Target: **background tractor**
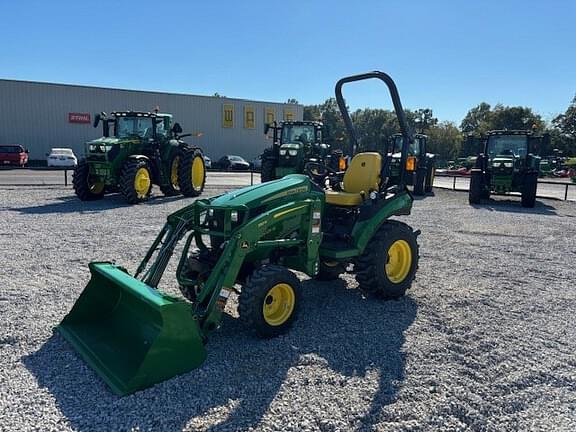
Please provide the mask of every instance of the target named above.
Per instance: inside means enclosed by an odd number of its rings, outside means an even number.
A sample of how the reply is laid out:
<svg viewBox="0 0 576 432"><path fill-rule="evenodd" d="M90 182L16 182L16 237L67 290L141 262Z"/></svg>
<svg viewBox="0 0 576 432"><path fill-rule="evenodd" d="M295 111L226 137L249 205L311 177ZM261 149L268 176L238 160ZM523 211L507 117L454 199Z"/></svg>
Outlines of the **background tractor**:
<svg viewBox="0 0 576 432"><path fill-rule="evenodd" d="M172 124L172 115L156 113L128 111L124 112L114 112L109 116L104 113L95 115L94 128L101 122L103 129L103 137L85 143L85 158L80 161L74 171L73 184L77 196L84 201L101 199L107 191L120 191L128 203L135 204L148 199L153 184L158 185L166 197L181 194L190 197L198 196L203 190L205 183L206 171L202 152L199 148L186 143L181 139L191 134L181 135L182 129L178 123Z"/></svg>
<svg viewBox="0 0 576 432"><path fill-rule="evenodd" d="M324 128L322 122L312 121L291 121L286 122L266 124L264 133L273 132L272 138L273 142L272 146L264 150L260 157L262 162L261 171L261 181L264 182L280 178L289 174L303 173L306 162L323 162L335 170L345 169L345 164L341 150L331 150L331 146L324 142Z"/></svg>
<svg viewBox="0 0 576 432"><path fill-rule="evenodd" d="M414 141L409 145L407 163L405 168L407 172L406 184L413 186L413 191L414 195L421 195L432 192L433 183L436 169L436 155L427 152L427 148L428 136L421 134L415 134ZM391 137L392 145L392 156L390 182L399 182L401 151L404 139L402 134L395 134Z"/></svg>
<svg viewBox="0 0 576 432"><path fill-rule="evenodd" d="M405 224L390 217L410 214L413 200L404 183L404 171L409 145L412 141L395 84L389 76L379 71L340 79L336 86L337 101L353 142L358 141L341 93L342 84L373 78L381 79L389 88L404 140L398 184L388 185L389 156L374 152L366 152L355 155L345 173L333 171L321 162L310 162L305 168L313 177L295 174L206 199L200 199L168 216L167 221L133 276L122 267L108 262L90 263L91 280L70 312L58 327L60 332L109 385L117 394L126 394L200 366L206 358L206 344L209 334L219 327L226 302L234 292L238 297L239 321L261 337L269 338L287 332L299 312L301 284L293 271L299 271L313 278L335 279L344 271L354 272L361 292L368 297L394 299L403 296L415 277L419 256L416 232ZM176 249L179 253L175 279L183 298L167 295L157 288ZM341 189L328 190L326 176L340 176Z"/></svg>
<svg viewBox="0 0 576 432"><path fill-rule="evenodd" d="M471 171L469 198L470 204L478 204L483 199L488 199L491 193L502 194L513 192L520 192L522 207L534 207L535 203L540 162L541 158L535 155L536 150L549 139L549 135L537 136L531 131L525 130L495 130L488 132L486 136L482 137L483 143L483 152L478 155L475 166Z"/></svg>

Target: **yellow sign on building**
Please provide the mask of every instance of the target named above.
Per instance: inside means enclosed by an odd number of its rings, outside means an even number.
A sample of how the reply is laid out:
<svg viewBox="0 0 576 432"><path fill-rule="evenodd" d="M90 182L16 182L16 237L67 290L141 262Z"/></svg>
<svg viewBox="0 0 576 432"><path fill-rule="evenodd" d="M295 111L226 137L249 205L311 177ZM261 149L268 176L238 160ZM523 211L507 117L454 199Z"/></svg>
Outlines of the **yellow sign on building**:
<svg viewBox="0 0 576 432"><path fill-rule="evenodd" d="M232 104L223 104L223 118L222 127L225 128L232 128L234 125L234 119L233 121L234 113L234 108Z"/></svg>

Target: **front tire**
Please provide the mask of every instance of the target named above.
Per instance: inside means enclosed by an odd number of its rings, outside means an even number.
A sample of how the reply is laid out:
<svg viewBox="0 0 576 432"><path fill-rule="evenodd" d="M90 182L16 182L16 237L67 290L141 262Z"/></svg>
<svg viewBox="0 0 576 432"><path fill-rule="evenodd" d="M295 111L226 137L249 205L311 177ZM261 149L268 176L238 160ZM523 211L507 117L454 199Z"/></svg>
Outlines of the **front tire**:
<svg viewBox="0 0 576 432"><path fill-rule="evenodd" d="M275 178L275 170L274 161L270 159L263 159L262 161L261 172L261 181L262 183L274 180Z"/></svg>
<svg viewBox="0 0 576 432"><path fill-rule="evenodd" d="M121 174L119 184L121 193L129 204L137 204L148 200L152 187L152 177L150 168L146 160L140 159L138 160L130 160L125 163Z"/></svg>
<svg viewBox="0 0 576 432"><path fill-rule="evenodd" d="M432 164L428 167L426 179L425 193L431 193L433 189L433 184L436 170L434 165Z"/></svg>
<svg viewBox="0 0 576 432"><path fill-rule="evenodd" d="M521 201L522 206L528 208L532 208L535 206L537 187L538 177L538 173L530 173L525 176L522 190Z"/></svg>
<svg viewBox="0 0 576 432"><path fill-rule="evenodd" d="M172 157L168 165L168 172L166 173L168 178L168 183L160 186L162 193L166 196L175 196L181 194L178 178L179 165L181 161L181 154L178 150Z"/></svg>
<svg viewBox="0 0 576 432"><path fill-rule="evenodd" d="M419 258L419 250L416 235L408 225L397 221L386 221L377 232L367 246L363 254L358 257L356 263L356 278L361 292L368 296L384 299L396 299L402 297L411 285L417 271Z"/></svg>
<svg viewBox="0 0 576 432"><path fill-rule="evenodd" d="M284 333L289 329L296 317L298 311L301 286L300 282L294 274L286 268L278 265L266 265L254 271L242 288L239 298L238 312L241 321L256 333L259 337L266 338L274 337Z"/></svg>
<svg viewBox="0 0 576 432"><path fill-rule="evenodd" d="M419 168L414 174L414 179L413 194L417 196L421 196L425 194L425 185L427 169L421 169Z"/></svg>
<svg viewBox="0 0 576 432"><path fill-rule="evenodd" d="M471 173L469 191L469 204L479 204L482 198L484 188L483 181L483 175L482 171L477 169L473 169Z"/></svg>
<svg viewBox="0 0 576 432"><path fill-rule="evenodd" d="M75 193L80 200L85 201L91 201L101 199L105 193L105 184L102 182L98 182L94 177L90 175L89 164L83 159L75 168L73 174L73 186Z"/></svg>
<svg viewBox="0 0 576 432"><path fill-rule="evenodd" d="M206 179L206 170L204 158L201 151L198 149L188 149L183 152L178 169L178 181L180 190L185 197L195 197L200 195L204 190Z"/></svg>

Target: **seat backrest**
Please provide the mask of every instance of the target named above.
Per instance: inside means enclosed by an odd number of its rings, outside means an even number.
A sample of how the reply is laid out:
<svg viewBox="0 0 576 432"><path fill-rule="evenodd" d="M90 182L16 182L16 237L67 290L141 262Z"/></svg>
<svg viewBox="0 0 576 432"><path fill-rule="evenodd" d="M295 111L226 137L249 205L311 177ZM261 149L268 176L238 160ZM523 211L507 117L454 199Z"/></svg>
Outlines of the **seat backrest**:
<svg viewBox="0 0 576 432"><path fill-rule="evenodd" d="M358 193L363 192L367 194L373 190L379 190L381 170L382 170L382 156L376 152L363 152L354 156L349 166L344 175L343 182L343 189L345 192Z"/></svg>

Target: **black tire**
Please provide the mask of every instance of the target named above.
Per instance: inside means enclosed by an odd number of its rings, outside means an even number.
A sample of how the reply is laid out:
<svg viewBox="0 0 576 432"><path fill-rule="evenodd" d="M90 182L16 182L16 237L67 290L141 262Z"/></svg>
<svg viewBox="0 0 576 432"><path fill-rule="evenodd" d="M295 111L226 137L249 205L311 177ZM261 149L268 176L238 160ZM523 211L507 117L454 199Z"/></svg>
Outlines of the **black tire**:
<svg viewBox="0 0 576 432"><path fill-rule="evenodd" d="M323 259L320 259L319 266L319 271L315 278L315 279L323 281L329 281L333 280L338 279L341 274L346 271L344 264L336 261L332 261Z"/></svg>
<svg viewBox="0 0 576 432"><path fill-rule="evenodd" d="M425 193L431 193L433 189L433 184L435 176L435 167L433 163L430 163L430 164L427 171L426 180Z"/></svg>
<svg viewBox="0 0 576 432"><path fill-rule="evenodd" d="M274 337L284 333L289 329L297 315L301 288L299 279L287 268L277 265L265 265L254 271L242 288L240 293L238 311L240 320L260 337L267 338ZM280 315L277 324L271 324L272 314L267 320L264 315L265 304L274 305L274 301L279 301L268 293L273 289L277 289L280 284L288 286L281 289L287 290L293 294L293 300L288 311L277 311Z"/></svg>
<svg viewBox="0 0 576 432"><path fill-rule="evenodd" d="M417 196L421 196L425 194L425 185L427 170L425 169L420 169L420 168L416 170L416 172L412 175L414 175L414 179L413 194Z"/></svg>
<svg viewBox="0 0 576 432"><path fill-rule="evenodd" d="M483 174L481 170L473 169L471 172L469 192L469 204L479 204L481 201L484 189L483 180Z"/></svg>
<svg viewBox="0 0 576 432"><path fill-rule="evenodd" d="M105 193L105 185L103 184L91 182L90 179L89 165L85 160L81 160L74 169L72 182L75 193L80 200L85 201L91 201L101 199Z"/></svg>
<svg viewBox="0 0 576 432"><path fill-rule="evenodd" d="M416 235L408 225L398 221L389 220L384 223L374 236L367 246L363 254L358 257L355 264L356 276L360 291L367 296L385 299L396 299L402 297L411 285L417 271L419 259L419 250ZM401 266L398 274L393 273L394 269L387 269L392 258L390 253L393 246L402 250L402 257L393 259Z"/></svg>
<svg viewBox="0 0 576 432"><path fill-rule="evenodd" d="M269 159L263 159L262 161L261 172L261 181L262 183L270 181L275 180L275 165L273 160Z"/></svg>
<svg viewBox="0 0 576 432"><path fill-rule="evenodd" d="M152 173L147 161L143 159L130 159L123 166L119 182L120 191L129 204L136 204L148 200L152 187ZM137 191L135 183L137 175L141 173L145 174L146 170L149 181L149 185L146 190Z"/></svg>
<svg viewBox="0 0 576 432"><path fill-rule="evenodd" d="M525 175L522 189L521 198L521 206L528 208L533 208L535 205L536 198L538 177L538 173L530 173Z"/></svg>
<svg viewBox="0 0 576 432"><path fill-rule="evenodd" d="M180 188L178 180L178 167L181 160L181 152L176 151L172 156L166 168L166 177L169 179L167 184L160 185L160 189L165 196L175 196L181 194Z"/></svg>
<svg viewBox="0 0 576 432"><path fill-rule="evenodd" d="M178 179L180 190L185 197L195 197L200 195L204 190L206 179L206 170L204 158L200 149L187 149L182 153L182 157L178 169ZM193 174L193 166L196 173L197 174Z"/></svg>

